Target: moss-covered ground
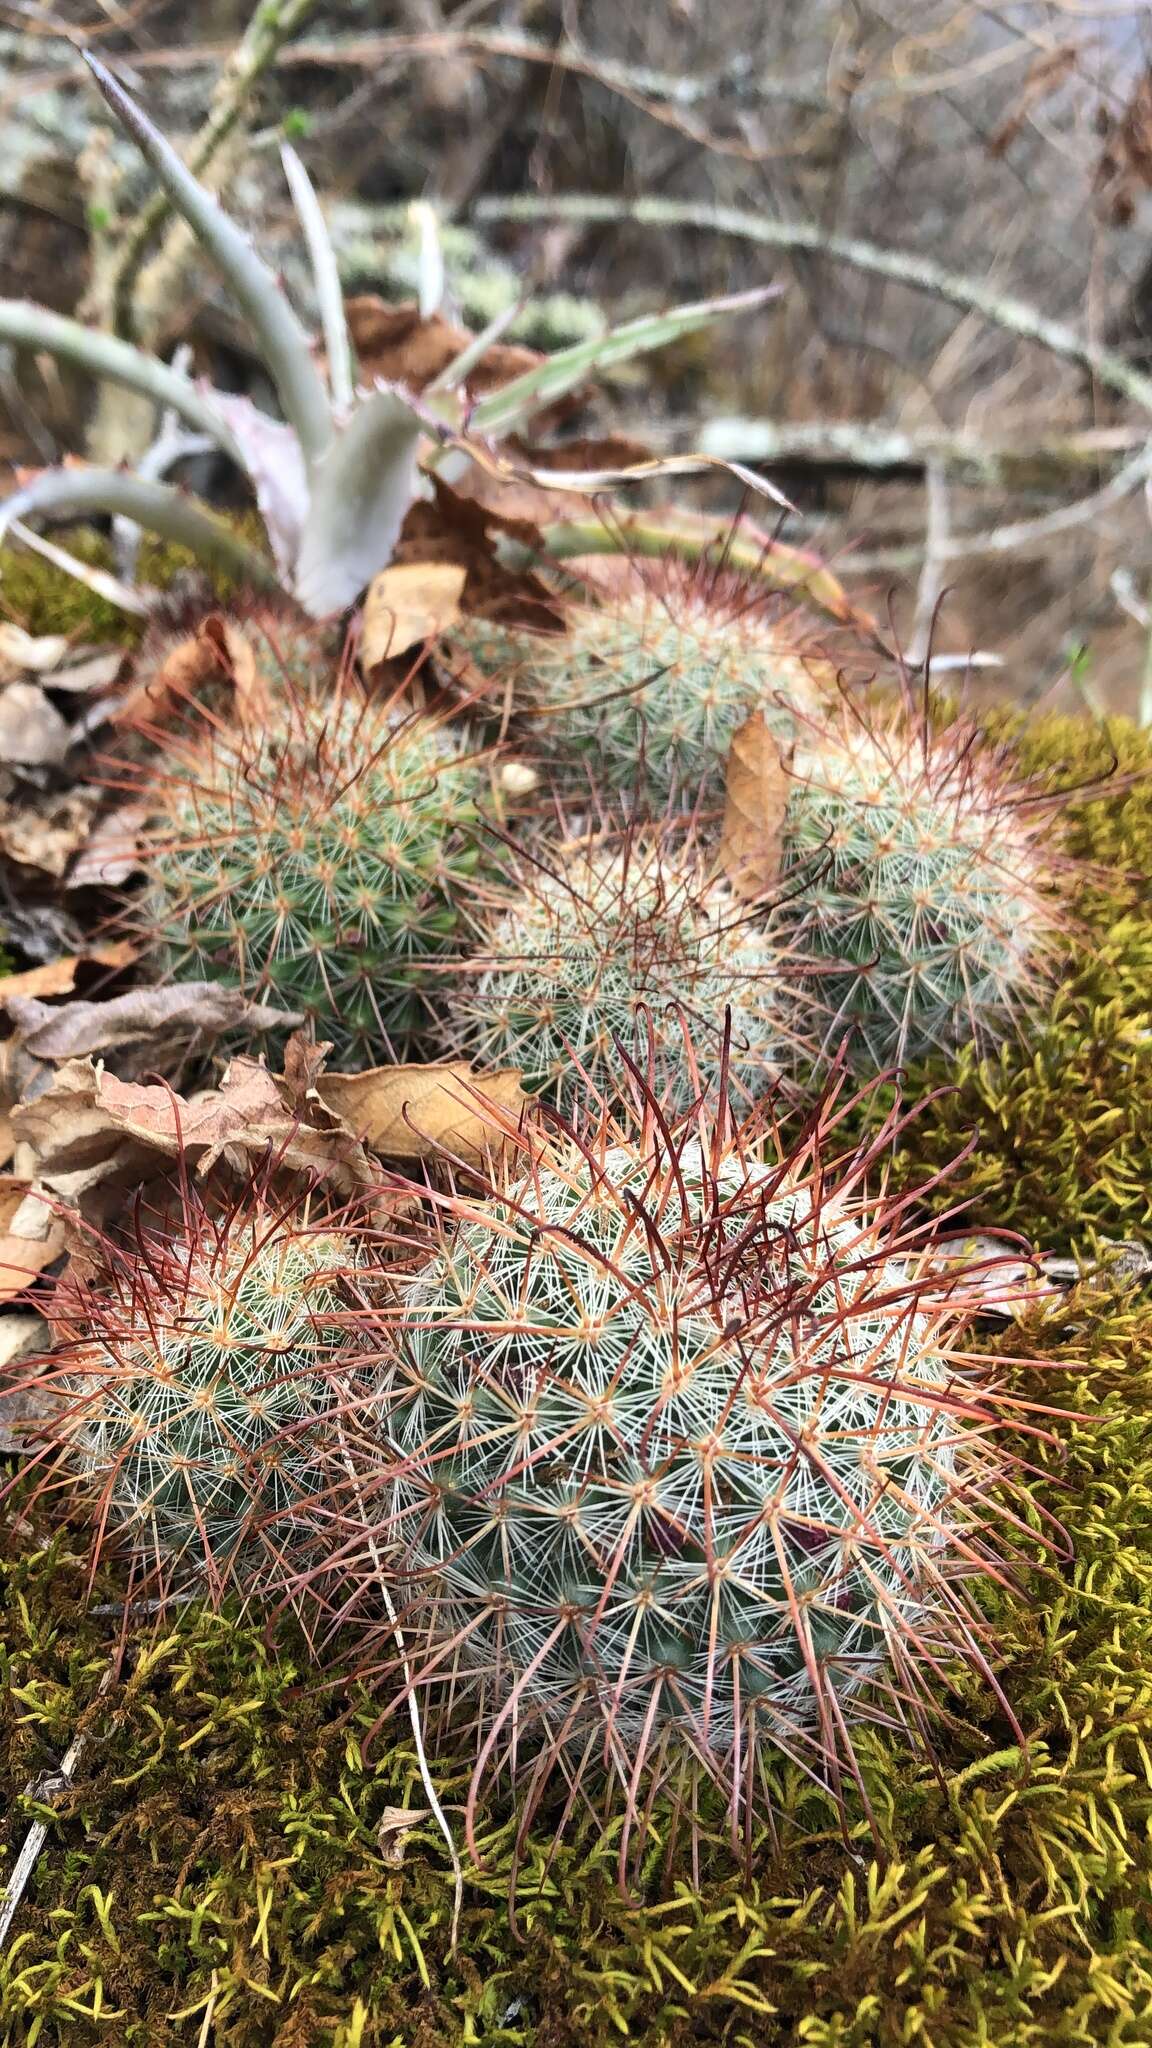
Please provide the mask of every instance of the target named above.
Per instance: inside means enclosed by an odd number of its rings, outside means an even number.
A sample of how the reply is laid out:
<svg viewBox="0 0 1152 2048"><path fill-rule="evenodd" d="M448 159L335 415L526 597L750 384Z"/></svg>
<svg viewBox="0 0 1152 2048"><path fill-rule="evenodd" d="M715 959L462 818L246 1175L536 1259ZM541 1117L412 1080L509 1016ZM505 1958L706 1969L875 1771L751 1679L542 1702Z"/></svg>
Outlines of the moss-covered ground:
<svg viewBox="0 0 1152 2048"><path fill-rule="evenodd" d="M781 1766L776 1834L757 1841L750 1877L707 1841L694 1874L682 1842L670 1859L655 1840L637 1900L616 1891L616 1838L589 1818L555 1848L543 1822L518 1879L518 1939L506 1911L512 1835L507 1812L489 1811L483 1870L468 1873L461 1949L450 1957L451 1869L435 1829L416 1826L397 1865L376 1837L386 1807L425 1804L406 1723L360 1755L376 1707L346 1686L324 1691L302 1651L258 1622L185 1609L158 1622L100 1611L124 1590L105 1572L87 1603L84 1532L14 1525L3 1570L4 1683L0 1761L8 1808L6 1872L33 1817L48 1820L48 1836L0 1972L0 2043L265 2048L432 2048L459 2042L562 2048L723 2042L744 2048L1082 2048L1152 2043L1152 1290L1094 1283L991 1344L1023 1390L1084 1414L1030 1449L1036 1514L1054 1513L1068 1533L1069 1559L1030 1568L1013 1591L989 1594L998 1679L1027 1738L1023 1746L991 1691L970 1680L944 1700L933 1765L878 1731L860 1743L875 1831L850 1812L845 1845L831 1803ZM1134 779L1123 792L1077 803L1074 846L1097 865L1077 904L1081 927L1063 986L1032 1045L960 1072L920 1117L900 1164L906 1177L941 1164L975 1133L975 1148L949 1184L948 1199L973 1198L973 1216L1062 1249L1145 1235L1152 1218L1152 748L1139 734L1046 722L1024 734L1025 751L1080 784L1113 765ZM27 1790L81 1731L87 1735L72 1791L47 1808ZM461 1798L465 1774L441 1754L436 1769L448 1804ZM123 1632L121 1674L98 1694Z"/></svg>

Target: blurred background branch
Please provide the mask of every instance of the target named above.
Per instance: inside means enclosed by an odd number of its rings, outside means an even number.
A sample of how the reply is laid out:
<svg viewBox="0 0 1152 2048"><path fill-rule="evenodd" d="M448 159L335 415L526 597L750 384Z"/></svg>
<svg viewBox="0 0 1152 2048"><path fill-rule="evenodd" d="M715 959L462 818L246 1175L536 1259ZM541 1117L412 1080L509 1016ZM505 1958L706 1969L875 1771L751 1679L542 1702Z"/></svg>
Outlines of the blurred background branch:
<svg viewBox="0 0 1152 2048"><path fill-rule="evenodd" d="M947 585L939 642L997 649L1023 694L1053 685L1052 641L1093 661L1104 698L1127 703L1144 670L1143 628L1115 591L1152 588L1152 551L1140 468L1152 393L1152 16L1145 0L807 0L805 7L767 8L753 0L658 0L641 11L589 0L399 0L390 9L347 0L211 0L191 16L167 0L93 8L84 0L0 3L0 242L8 289L171 353L186 343L196 368L266 404L244 336L130 150L109 135L81 75L77 46L98 46L281 265L306 314L308 284L276 147L290 138L315 179L337 242L345 288L397 305L416 296L419 260L408 209L419 198L439 213L451 316L477 332L495 318L517 339L553 346L635 313L783 275L791 288L749 324L668 350L635 382L622 375L569 430L621 431L673 452L689 448L764 465L799 508L784 534L812 535L874 601L891 594L906 633L926 610L925 560ZM153 407L107 396L22 349L0 361L0 428L8 461L38 461L75 444L106 460L147 450L158 430ZM715 477L696 486L708 509L736 502Z"/></svg>

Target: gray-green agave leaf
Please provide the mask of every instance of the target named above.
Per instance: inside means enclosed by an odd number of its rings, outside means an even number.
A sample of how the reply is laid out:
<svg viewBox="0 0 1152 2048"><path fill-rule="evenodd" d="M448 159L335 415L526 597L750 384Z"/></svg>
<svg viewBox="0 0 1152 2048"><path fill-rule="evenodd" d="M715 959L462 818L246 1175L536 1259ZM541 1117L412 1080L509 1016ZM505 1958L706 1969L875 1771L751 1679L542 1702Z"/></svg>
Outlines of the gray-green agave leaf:
<svg viewBox="0 0 1152 2048"><path fill-rule="evenodd" d="M86 52L85 61L109 108L146 157L172 204L228 286L258 345L286 418L275 421L246 399L204 389L129 344L19 303L0 301L0 337L58 353L95 375L143 392L210 437L242 465L252 485L267 531L276 572L189 494L144 476L105 470L47 472L0 507L0 531L29 515L103 514L129 519L254 583L283 587L315 618L343 611L389 561L417 486L421 439L468 449L472 438L503 436L598 369L668 342L729 311L759 304L769 293L756 291L647 317L556 355L470 410L465 394L442 385L419 402L394 385L357 388L334 255L318 201L300 160L286 151L285 170L309 251L328 360L327 381L314 359L310 339L273 272L128 93L97 58Z"/></svg>

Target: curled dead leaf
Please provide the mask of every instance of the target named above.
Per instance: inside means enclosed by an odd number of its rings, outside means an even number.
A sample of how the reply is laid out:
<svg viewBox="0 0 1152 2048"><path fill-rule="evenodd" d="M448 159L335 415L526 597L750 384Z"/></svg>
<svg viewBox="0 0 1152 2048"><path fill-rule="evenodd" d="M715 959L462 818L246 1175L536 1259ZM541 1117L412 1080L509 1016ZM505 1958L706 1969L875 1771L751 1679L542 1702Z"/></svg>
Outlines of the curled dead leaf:
<svg viewBox="0 0 1152 2048"><path fill-rule="evenodd" d="M115 709L116 723L159 723L179 704L198 697L209 682L222 681L233 685L237 712L245 719L258 720L268 711L267 686L259 671L252 645L238 626L220 613L211 613L202 621L196 632L172 648L155 674L133 685Z"/></svg>
<svg viewBox="0 0 1152 2048"><path fill-rule="evenodd" d="M735 893L744 901L758 901L770 896L779 882L785 816L789 792L788 764L763 712L754 712L736 732L729 755L726 776L725 809L717 863Z"/></svg>
<svg viewBox="0 0 1152 2048"><path fill-rule="evenodd" d="M40 1273L59 1256L64 1247L65 1225L58 1209L43 1188L36 1187L26 1180L5 1175L0 1177L0 1303L16 1299Z"/></svg>
<svg viewBox="0 0 1152 2048"><path fill-rule="evenodd" d="M39 1428L58 1405L43 1382L17 1375L17 1384L0 1391L0 1457L20 1454L33 1441ZM0 1386L11 1367L51 1345L49 1325L38 1315L27 1313L7 1313L0 1317Z"/></svg>
<svg viewBox="0 0 1152 2048"><path fill-rule="evenodd" d="M204 1175L221 1160L235 1172L250 1173L253 1161L273 1156L281 1170L326 1183L348 1198L370 1195L381 1215L396 1208L377 1164L349 1131L325 1117L323 1129L303 1118L286 1084L252 1059L232 1060L219 1087L184 1097L163 1084L123 1082L86 1059L63 1064L47 1089L12 1112L15 1141L28 1147L41 1183L66 1203L94 1214L108 1191L152 1178L165 1162L180 1159Z"/></svg>
<svg viewBox="0 0 1152 2048"><path fill-rule="evenodd" d="M366 670L387 659L395 657L434 639L459 617L461 598L468 572L462 564L447 562L393 564L372 580L365 598L360 653Z"/></svg>
<svg viewBox="0 0 1152 2048"><path fill-rule="evenodd" d="M93 650L82 659L51 673L50 685L53 691L84 695L110 689L117 680L125 659L124 649L114 648L109 650Z"/></svg>
<svg viewBox="0 0 1152 2048"><path fill-rule="evenodd" d="M7 680L23 675L51 673L59 668L69 652L68 636L60 635L33 636L12 621L0 621L0 678Z"/></svg>
<svg viewBox="0 0 1152 2048"><path fill-rule="evenodd" d="M66 887L70 890L88 886L112 886L120 883L143 864L140 836L149 816L148 806L141 803L127 803L114 810L99 822L79 854L68 876Z"/></svg>
<svg viewBox="0 0 1152 2048"><path fill-rule="evenodd" d="M172 1055L236 1029L259 1032L299 1025L301 1016L250 1002L239 990L203 980L134 990L102 1002L77 1000L55 1008L33 997L4 996L6 984L0 983L0 996L14 1025L19 1048L41 1061L61 1061L130 1046L147 1054L157 1069L171 1063Z"/></svg>
<svg viewBox="0 0 1152 2048"><path fill-rule="evenodd" d="M916 1276L925 1286L926 1295L965 1315L993 1317L1000 1320L1019 1320L1035 1308L1058 1297L1061 1291L1046 1272L1045 1262L1031 1254L1018 1237L994 1231L962 1233L934 1239L915 1263Z"/></svg>
<svg viewBox="0 0 1152 2048"><path fill-rule="evenodd" d="M430 1809L386 1806L377 1825L376 1838L383 1862L390 1867L398 1867L404 1862L408 1835L411 1830L430 1817Z"/></svg>
<svg viewBox="0 0 1152 2048"><path fill-rule="evenodd" d="M42 795L27 805L0 804L0 850L12 862L37 869L58 878L64 874L72 858L89 833L92 817L100 802L102 793L93 788L78 788L62 794Z"/></svg>
<svg viewBox="0 0 1152 2048"><path fill-rule="evenodd" d="M463 1062L378 1068L357 1075L323 1074L315 1083L316 1094L346 1125L382 1156L399 1161L426 1161L448 1156L476 1165L503 1144L508 1118L518 1118L527 1100L516 1069L476 1074Z"/></svg>

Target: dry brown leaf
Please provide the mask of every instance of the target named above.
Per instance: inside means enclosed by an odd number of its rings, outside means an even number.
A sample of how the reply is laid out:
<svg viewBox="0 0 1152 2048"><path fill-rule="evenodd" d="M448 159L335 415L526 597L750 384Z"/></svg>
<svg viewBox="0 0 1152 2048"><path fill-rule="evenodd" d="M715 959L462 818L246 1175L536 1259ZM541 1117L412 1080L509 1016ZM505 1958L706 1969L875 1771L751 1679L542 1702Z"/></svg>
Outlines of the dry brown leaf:
<svg viewBox="0 0 1152 2048"><path fill-rule="evenodd" d="M0 1303L15 1299L64 1249L65 1222L45 1194L25 1180L3 1174L0 1178Z"/></svg>
<svg viewBox="0 0 1152 2048"><path fill-rule="evenodd" d="M446 1155L477 1163L502 1143L503 1127L496 1112L518 1116L526 1100L517 1069L474 1074L465 1062L377 1068L357 1075L324 1074L315 1082L315 1091L329 1109L376 1151L394 1160L423 1161Z"/></svg>
<svg viewBox="0 0 1152 2048"><path fill-rule="evenodd" d="M763 712L754 712L734 735L727 765L725 807L718 863L735 893L746 901L762 900L775 890L780 874L783 828L789 793L788 764Z"/></svg>
<svg viewBox="0 0 1152 2048"><path fill-rule="evenodd" d="M1029 1255L1017 1237L995 1231L935 1238L918 1264L918 1277L928 1277L930 1295L939 1297L949 1307L970 1314L1016 1321L1044 1302L1058 1297L1061 1290L1045 1275L1042 1263Z"/></svg>
<svg viewBox="0 0 1152 2048"><path fill-rule="evenodd" d="M15 1143L27 1147L41 1183L51 1189L63 1203L75 1207L90 1189L105 1181L140 1182L146 1175L150 1154L146 1145L132 1144L99 1101L99 1076L91 1061L74 1061L60 1067L46 1088L33 1099L17 1105L10 1114Z"/></svg>
<svg viewBox="0 0 1152 2048"><path fill-rule="evenodd" d="M239 627L219 613L208 614L194 634L171 649L158 672L151 679L132 686L115 710L116 723L159 722L176 705L198 697L205 684L217 680L233 684L238 713L246 719L260 719L268 708L267 688L259 673L254 650Z"/></svg>
<svg viewBox="0 0 1152 2048"><path fill-rule="evenodd" d="M363 383L368 387L374 382L401 383L417 393L443 372L475 337L437 313L423 319L415 302L391 304L373 294L357 294L344 302L349 334ZM543 359L537 352L519 345L498 343L489 348L468 377L468 391L477 397L537 367Z"/></svg>
<svg viewBox="0 0 1152 2048"><path fill-rule="evenodd" d="M37 1433L39 1427L59 1404L43 1382L39 1386L34 1375L0 1393L0 1457L22 1453ZM0 1315L0 1375L6 1374L11 1367L32 1354L51 1347L51 1335L48 1324L38 1315L20 1312Z"/></svg>
<svg viewBox="0 0 1152 2048"><path fill-rule="evenodd" d="M210 634L220 641L225 670L233 686L235 711L241 720L248 723L264 723L271 712L271 698L267 680L259 667L252 643L235 623L218 615L213 615L201 628L202 634Z"/></svg>
<svg viewBox="0 0 1152 2048"><path fill-rule="evenodd" d="M65 956L55 961L0 980L0 1006L6 1006L13 998L42 998L70 993L74 987L77 971L86 961L110 968L127 967L136 957L136 948L130 941L124 940L94 946L86 954Z"/></svg>
<svg viewBox="0 0 1152 2048"><path fill-rule="evenodd" d="M300 1016L250 1002L241 991L211 982L202 981L136 989L102 1002L79 1000L54 1008L34 998L5 997L6 983L0 983L0 1004L7 1008L21 1049L43 1061L63 1061L130 1045L147 1050L155 1067L170 1062L173 1052L233 1030L265 1031L300 1024Z"/></svg>
<svg viewBox="0 0 1152 2048"><path fill-rule="evenodd" d="M396 1205L381 1187L381 1172L358 1141L342 1126L319 1129L302 1119L285 1084L252 1059L232 1060L220 1086L185 1098L164 1085L123 1082L86 1060L62 1065L47 1090L14 1110L11 1121L17 1142L29 1147L40 1182L71 1206L79 1206L100 1190L137 1183L156 1173L158 1162L182 1158L203 1175L222 1159L235 1171L249 1171L253 1160L272 1153L283 1170L327 1182L349 1197L372 1194L383 1212Z"/></svg>
<svg viewBox="0 0 1152 2048"><path fill-rule="evenodd" d="M388 1806L383 1811L377 1825L376 1838L383 1862L392 1867L398 1867L404 1862L408 1835L411 1830L430 1817L431 1809Z"/></svg>
<svg viewBox="0 0 1152 2048"><path fill-rule="evenodd" d="M9 1109L0 1109L0 1167L6 1166L15 1151L15 1139L12 1129Z"/></svg>
<svg viewBox="0 0 1152 2048"><path fill-rule="evenodd" d="M110 886L119 884L143 864L140 836L150 814L148 806L142 803L127 803L117 808L98 823L73 865L66 884L69 890L89 886Z"/></svg>
<svg viewBox="0 0 1152 2048"><path fill-rule="evenodd" d="M468 572L463 565L447 562L411 563L390 566L373 579L365 596L360 654L366 670L389 658L396 657L435 638L459 617L461 597Z"/></svg>
<svg viewBox="0 0 1152 2048"><path fill-rule="evenodd" d="M101 800L101 792L93 788L80 788L58 795L41 796L30 804L19 806L0 805L0 849L8 859L59 878L63 875L70 861L89 833L92 817Z"/></svg>
<svg viewBox="0 0 1152 2048"><path fill-rule="evenodd" d="M70 743L69 727L39 686L30 682L12 682L0 690L0 762L27 767L56 765L64 758Z"/></svg>

